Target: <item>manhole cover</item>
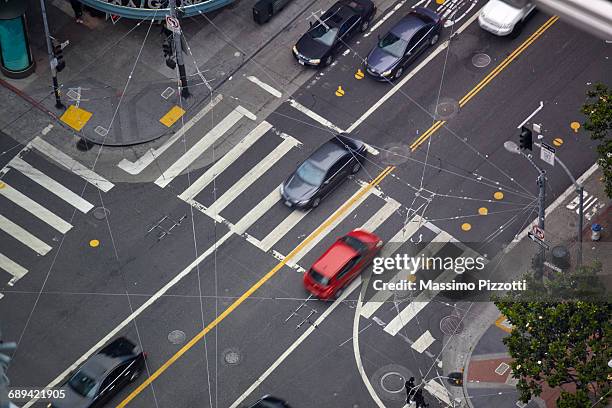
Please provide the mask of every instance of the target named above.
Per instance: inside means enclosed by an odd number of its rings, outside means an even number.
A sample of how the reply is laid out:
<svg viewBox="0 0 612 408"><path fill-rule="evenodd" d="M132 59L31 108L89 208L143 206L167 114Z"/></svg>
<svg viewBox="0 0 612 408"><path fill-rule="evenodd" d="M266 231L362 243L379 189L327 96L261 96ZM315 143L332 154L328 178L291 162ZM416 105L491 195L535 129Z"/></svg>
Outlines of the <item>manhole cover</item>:
<svg viewBox="0 0 612 408"><path fill-rule="evenodd" d="M94 144L83 138L82 138L77 141L76 146L79 151L87 151L91 149L94 145Z"/></svg>
<svg viewBox="0 0 612 408"><path fill-rule="evenodd" d="M463 330L463 324L460 318L456 316L445 316L440 322L440 329L445 335L450 336L460 334Z"/></svg>
<svg viewBox="0 0 612 408"><path fill-rule="evenodd" d="M229 365L236 365L240 363L242 357L240 353L237 349L230 349L223 352L223 358L225 363Z"/></svg>
<svg viewBox="0 0 612 408"><path fill-rule="evenodd" d="M389 165L398 165L406 162L409 158L410 152L411 154L410 146L408 145L397 143L393 143L385 146L381 150L380 155L380 159L384 164Z"/></svg>
<svg viewBox="0 0 612 408"><path fill-rule="evenodd" d="M405 380L415 376L412 371L405 367L397 364L391 364L378 368L370 378L370 382L376 393L382 400L401 401L405 401L406 396L405 391Z"/></svg>
<svg viewBox="0 0 612 408"><path fill-rule="evenodd" d="M405 388L405 384L406 380L403 375L398 372L388 372L383 375L380 380L381 386L385 391L393 394L402 392Z"/></svg>
<svg viewBox="0 0 612 408"><path fill-rule="evenodd" d="M93 217L97 219L98 220L102 220L106 218L110 213L110 210L109 210L104 207L96 207L93 211L92 213Z"/></svg>
<svg viewBox="0 0 612 408"><path fill-rule="evenodd" d="M482 53L478 53L472 56L472 63L475 67L479 68L483 68L487 66L491 63L491 58L488 54Z"/></svg>
<svg viewBox="0 0 612 408"><path fill-rule="evenodd" d="M451 98L441 98L436 107L434 111L434 116L436 120L448 120L456 116L459 111L459 103L455 100Z"/></svg>
<svg viewBox="0 0 612 408"><path fill-rule="evenodd" d="M168 341L173 344L181 344L185 342L186 336L184 332L180 330L173 330L175 331L171 331L168 335Z"/></svg>

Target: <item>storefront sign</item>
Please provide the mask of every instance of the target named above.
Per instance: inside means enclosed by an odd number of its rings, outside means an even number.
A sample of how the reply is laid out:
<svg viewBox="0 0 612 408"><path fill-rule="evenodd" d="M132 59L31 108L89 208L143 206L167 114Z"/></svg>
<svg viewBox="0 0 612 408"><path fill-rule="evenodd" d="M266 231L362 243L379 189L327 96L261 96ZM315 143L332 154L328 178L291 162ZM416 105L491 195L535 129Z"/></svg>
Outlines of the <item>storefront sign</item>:
<svg viewBox="0 0 612 408"><path fill-rule="evenodd" d="M81 0L84 4L101 11L111 14L127 18L138 19L164 19L166 15L170 14L167 0ZM202 13L206 13L218 9L231 3L235 0L177 0L177 9L181 12L184 17L194 16Z"/></svg>

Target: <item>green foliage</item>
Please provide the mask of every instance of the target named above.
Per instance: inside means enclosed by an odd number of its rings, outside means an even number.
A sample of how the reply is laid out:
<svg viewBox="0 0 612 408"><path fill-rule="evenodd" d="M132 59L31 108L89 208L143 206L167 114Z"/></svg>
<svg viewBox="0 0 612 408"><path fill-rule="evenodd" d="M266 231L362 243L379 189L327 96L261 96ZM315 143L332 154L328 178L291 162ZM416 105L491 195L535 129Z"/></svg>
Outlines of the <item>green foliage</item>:
<svg viewBox="0 0 612 408"><path fill-rule="evenodd" d="M608 197L612 199L612 89L598 82L592 89L587 92L587 102L581 107L581 112L586 115L586 120L583 127L590 132L592 140L600 141L597 149L599 156L598 163L602 169L604 177L605 190Z"/></svg>
<svg viewBox="0 0 612 408"><path fill-rule="evenodd" d="M575 386L576 393L563 392L557 401L559 408L592 407L591 397L595 399L605 395L610 389L608 378L612 371L607 364L612 358L612 302L583 301L592 289L593 276L602 269L600 264L590 266L586 266L564 277L559 274L558 279L544 283L525 277L532 286L527 292L516 291L496 300L495 304L502 314L506 316L513 326L512 332L503 341L514 360L512 364L513 376L518 379L517 388L521 401L527 402L534 396L539 396L545 383L553 388L568 384ZM580 281L581 277L587 277L587 281Z"/></svg>

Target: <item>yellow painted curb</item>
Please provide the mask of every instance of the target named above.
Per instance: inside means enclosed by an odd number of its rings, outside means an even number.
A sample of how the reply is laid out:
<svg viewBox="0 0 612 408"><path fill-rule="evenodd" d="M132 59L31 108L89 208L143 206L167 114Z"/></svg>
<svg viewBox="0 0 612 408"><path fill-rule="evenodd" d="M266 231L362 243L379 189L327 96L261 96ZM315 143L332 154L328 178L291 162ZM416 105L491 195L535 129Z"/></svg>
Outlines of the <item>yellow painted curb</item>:
<svg viewBox="0 0 612 408"><path fill-rule="evenodd" d="M60 118L60 120L75 130L80 131L85 126L92 116L92 113L80 108L73 105L70 105L68 108Z"/></svg>

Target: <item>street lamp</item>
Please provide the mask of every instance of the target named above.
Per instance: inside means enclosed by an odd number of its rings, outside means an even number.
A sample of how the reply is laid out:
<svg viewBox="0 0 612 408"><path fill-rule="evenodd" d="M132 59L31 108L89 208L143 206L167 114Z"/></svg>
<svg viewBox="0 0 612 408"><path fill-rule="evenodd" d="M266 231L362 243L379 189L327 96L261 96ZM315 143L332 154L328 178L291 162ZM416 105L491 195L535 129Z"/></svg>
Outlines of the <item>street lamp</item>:
<svg viewBox="0 0 612 408"><path fill-rule="evenodd" d="M545 178L546 172L535 164L530 155L524 153L514 141L506 141L504 144L504 148L511 153L520 155L526 158L539 173L538 179L537 180L539 188L539 206L538 225L543 231L545 228L545 195L546 191L545 187L546 177ZM543 275L543 265L545 257L543 245L540 247L539 258L537 264L537 274L540 279Z"/></svg>

